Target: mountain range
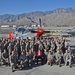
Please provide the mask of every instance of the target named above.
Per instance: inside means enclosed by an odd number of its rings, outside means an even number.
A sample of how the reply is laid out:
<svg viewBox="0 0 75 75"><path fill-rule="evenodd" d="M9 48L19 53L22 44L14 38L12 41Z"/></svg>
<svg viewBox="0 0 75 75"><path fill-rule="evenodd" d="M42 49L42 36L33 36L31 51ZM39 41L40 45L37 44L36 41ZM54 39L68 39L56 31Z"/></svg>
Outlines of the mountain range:
<svg viewBox="0 0 75 75"><path fill-rule="evenodd" d="M27 13L18 14L14 15L12 14L8 14L0 15L0 25L6 25L4 24L8 25L6 24L13 25L28 25L29 26L34 25L38 25L39 23L39 19L41 19L41 24L44 26L55 26L60 25L58 26L65 25L75 25L75 8L60 8L53 10L49 11L41 12L43 11L38 11Z"/></svg>

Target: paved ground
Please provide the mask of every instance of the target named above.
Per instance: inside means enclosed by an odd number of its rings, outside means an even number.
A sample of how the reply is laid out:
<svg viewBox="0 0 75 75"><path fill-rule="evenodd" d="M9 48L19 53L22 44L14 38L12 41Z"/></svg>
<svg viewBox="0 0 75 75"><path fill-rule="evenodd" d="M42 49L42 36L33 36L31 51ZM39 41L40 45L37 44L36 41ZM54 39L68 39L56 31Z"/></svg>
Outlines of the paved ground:
<svg viewBox="0 0 75 75"><path fill-rule="evenodd" d="M23 70L18 70L14 72L12 72L10 67L0 67L0 75L75 75L75 67L74 66L71 68L68 67L70 66L64 66L60 67L55 65L54 66L44 65L42 66L34 67L29 69Z"/></svg>

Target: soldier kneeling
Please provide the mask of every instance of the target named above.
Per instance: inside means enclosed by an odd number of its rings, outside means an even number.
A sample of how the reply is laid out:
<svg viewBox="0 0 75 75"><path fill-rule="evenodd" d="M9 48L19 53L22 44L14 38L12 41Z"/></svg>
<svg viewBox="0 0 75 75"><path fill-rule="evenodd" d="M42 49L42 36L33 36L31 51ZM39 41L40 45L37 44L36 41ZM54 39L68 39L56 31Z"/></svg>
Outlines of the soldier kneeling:
<svg viewBox="0 0 75 75"><path fill-rule="evenodd" d="M24 52L22 50L20 57L19 56L20 65L20 69L22 69L29 65L27 58Z"/></svg>
<svg viewBox="0 0 75 75"><path fill-rule="evenodd" d="M11 61L12 71L13 73L18 65L18 57L15 52L16 51L12 51L11 57Z"/></svg>
<svg viewBox="0 0 75 75"><path fill-rule="evenodd" d="M59 64L59 67L61 67L61 63L62 57L63 56L62 52L58 49L56 53L55 54L55 61L58 66Z"/></svg>
<svg viewBox="0 0 75 75"><path fill-rule="evenodd" d="M33 58L34 54L32 50L33 49L30 49L28 55L27 54L28 58L29 64L31 67L33 64Z"/></svg>
<svg viewBox="0 0 75 75"><path fill-rule="evenodd" d="M2 54L2 60L4 65L8 65L9 63L8 58L8 54L6 50L4 48L4 52Z"/></svg>
<svg viewBox="0 0 75 75"><path fill-rule="evenodd" d="M67 49L66 52L64 55L64 61L66 66L67 64L68 62L70 67L71 67L71 55L68 51Z"/></svg>
<svg viewBox="0 0 75 75"><path fill-rule="evenodd" d="M48 66L50 64L51 67L54 61L54 56L52 52L50 50L47 57L47 62Z"/></svg>

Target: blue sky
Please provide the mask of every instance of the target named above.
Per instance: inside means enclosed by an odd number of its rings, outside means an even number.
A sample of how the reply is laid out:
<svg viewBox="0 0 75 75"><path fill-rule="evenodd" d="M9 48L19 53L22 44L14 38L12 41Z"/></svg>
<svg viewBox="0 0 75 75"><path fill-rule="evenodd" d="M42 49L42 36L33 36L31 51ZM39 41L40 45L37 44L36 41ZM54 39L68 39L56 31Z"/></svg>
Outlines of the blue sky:
<svg viewBox="0 0 75 75"><path fill-rule="evenodd" d="M0 0L0 15L5 14L18 14L30 12L34 11L32 12L37 11L46 11L53 10L57 8L66 8L71 7L75 8L75 0Z"/></svg>

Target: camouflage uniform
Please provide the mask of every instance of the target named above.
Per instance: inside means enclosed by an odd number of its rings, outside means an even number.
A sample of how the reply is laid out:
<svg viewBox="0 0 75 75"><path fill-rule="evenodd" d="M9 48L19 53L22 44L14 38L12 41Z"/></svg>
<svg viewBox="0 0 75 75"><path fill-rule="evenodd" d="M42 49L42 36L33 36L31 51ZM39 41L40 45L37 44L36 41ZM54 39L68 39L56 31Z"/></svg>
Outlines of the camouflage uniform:
<svg viewBox="0 0 75 75"><path fill-rule="evenodd" d="M64 56L65 65L67 65L67 62L69 62L69 67L71 64L71 54L69 53L65 53Z"/></svg>
<svg viewBox="0 0 75 75"><path fill-rule="evenodd" d="M52 52L50 50L48 53L47 60L47 64L50 64L52 66L54 60L54 56Z"/></svg>
<svg viewBox="0 0 75 75"><path fill-rule="evenodd" d="M55 55L56 64L59 64L60 68L61 66L61 62L63 54L60 52L61 53L56 52Z"/></svg>

